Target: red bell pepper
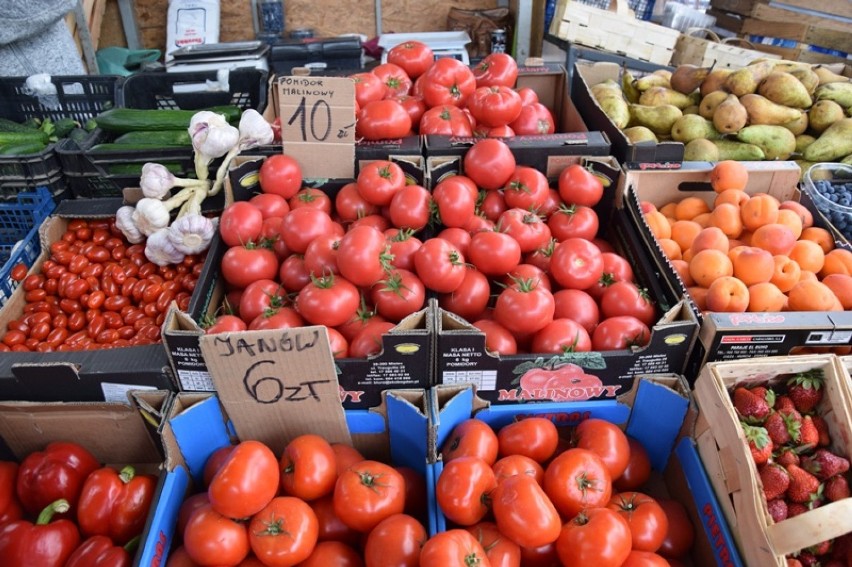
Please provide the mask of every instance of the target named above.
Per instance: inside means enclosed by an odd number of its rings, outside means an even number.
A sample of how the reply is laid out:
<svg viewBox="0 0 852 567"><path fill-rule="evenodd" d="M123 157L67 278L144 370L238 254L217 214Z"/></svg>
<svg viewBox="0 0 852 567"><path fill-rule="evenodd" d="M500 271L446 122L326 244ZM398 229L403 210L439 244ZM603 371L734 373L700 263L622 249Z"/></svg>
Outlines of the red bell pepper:
<svg viewBox="0 0 852 567"><path fill-rule="evenodd" d="M31 453L22 462L19 469L17 483L17 494L25 510L34 516L57 499L66 499L72 508L76 508L82 486L89 474L99 468L100 464L90 452L78 444L70 442L55 442L47 445L44 451Z"/></svg>
<svg viewBox="0 0 852 567"><path fill-rule="evenodd" d="M136 546L138 539L134 539L125 547L116 546L107 536L96 535L89 538L80 545L73 553L63 567L131 567L131 556L127 547Z"/></svg>
<svg viewBox="0 0 852 567"><path fill-rule="evenodd" d="M51 523L54 514L67 512L70 504L65 500L57 500L46 507L39 515L35 524L25 520L17 520L0 527L0 555L3 567L62 567L80 543L80 536L75 524L69 520L61 519Z"/></svg>
<svg viewBox="0 0 852 567"><path fill-rule="evenodd" d="M16 480L18 469L18 464L10 461L0 461L0 525L22 518L23 511L16 494Z"/></svg>
<svg viewBox="0 0 852 567"><path fill-rule="evenodd" d="M108 467L100 468L89 475L83 486L77 510L78 525L84 536L101 535L108 536L116 545L123 545L142 532L153 499L156 486L156 478L152 475L137 475L133 466L126 466L120 472Z"/></svg>

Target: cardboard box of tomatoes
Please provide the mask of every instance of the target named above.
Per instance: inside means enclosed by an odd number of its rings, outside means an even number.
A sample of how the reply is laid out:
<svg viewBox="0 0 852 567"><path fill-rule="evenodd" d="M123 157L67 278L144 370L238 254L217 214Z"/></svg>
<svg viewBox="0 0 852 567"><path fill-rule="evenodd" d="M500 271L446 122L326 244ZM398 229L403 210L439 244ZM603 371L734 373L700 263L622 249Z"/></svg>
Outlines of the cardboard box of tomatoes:
<svg viewBox="0 0 852 567"><path fill-rule="evenodd" d="M659 550L660 554L674 554L694 565L745 565L735 545L733 536L698 453L692 431L696 413L687 384L680 375L636 376L636 384L627 394L606 402L543 402L535 404L494 405L479 396L471 386L437 386L430 391L430 412L435 441L430 457L435 463L435 477L437 482L445 471L450 473L441 456L443 448L458 452L469 448L475 452L486 443L473 444L478 437L473 426L456 438L453 430L461 424L479 420L498 433L499 446L509 448L513 433L500 438L500 431L507 426L520 424L529 418L543 418L556 426L556 431L566 442L575 427L591 419L602 420L615 425L645 449L651 470L640 467L645 473L625 478L626 486L659 500L676 500L689 515L676 522L678 529L688 529L688 522L694 527L693 544L689 546L689 537L674 536ZM618 443L609 446L599 445L594 451L607 463L625 462L616 455ZM567 475L568 464L559 465L553 460L546 461L543 485L546 492L550 474L552 482L558 482L556 469L550 470L551 466L561 466ZM435 513L440 531L460 526L449 521L436 500ZM651 533L636 537L650 546L658 545L662 538ZM530 440L519 453L534 455L540 439ZM536 531L527 533L522 537L538 537L546 530L538 525ZM513 526L511 520L496 517L497 525ZM491 500L496 514L499 504L494 501L501 498L498 490ZM583 564L593 564L602 557L587 557ZM468 430L471 437L466 449L461 448ZM560 501L557 509L572 507L569 501ZM555 553L552 548L541 546L540 553ZM593 446L579 440L578 447L589 449ZM585 551L601 552L600 546L590 546ZM612 436L601 432L599 437L612 440ZM593 463L587 463L588 471L596 470ZM649 549L644 543L634 549ZM588 479L599 478L590 471ZM557 541L556 549L566 544ZM436 487L436 494L445 489Z"/></svg>
<svg viewBox="0 0 852 567"><path fill-rule="evenodd" d="M432 383L433 332L432 311L425 307L401 321L381 337L382 347L380 352L365 358L348 357L335 359L340 401L346 409L368 409L379 405L382 391L387 389L426 388ZM214 361L208 356L203 356L199 344L204 332L200 324L220 313L226 294L220 268L222 258L227 248L217 234L209 251L206 264L197 288L202 299L187 312L172 310L164 323L163 336L180 388L186 391L219 391L211 377ZM284 331L277 345L265 345L251 332L235 332L219 335L214 343L221 358L248 359L272 349L284 353L297 348L294 342L310 337L309 341L329 344L325 329L314 327ZM258 186L257 172L263 160L249 159L231 170L231 190L236 201L248 199ZM333 198L348 180L321 181L320 189Z"/></svg>
<svg viewBox="0 0 852 567"><path fill-rule="evenodd" d="M652 262L623 212L615 207L618 183L622 172L613 158L578 157L548 178L551 187L557 188L561 171L582 166L591 170L603 182L602 197L591 209L598 225L593 235L607 242L629 267L639 287L647 290L647 304L652 305L653 317L647 336L627 326L615 327L616 335L622 332L633 340L642 335L645 340L640 346L594 348L591 338L598 323L606 318L600 308L602 296L592 297L581 288L569 291L574 297L565 295L568 314L558 315L559 320L566 317L582 322L585 329L574 348L536 352L529 341L515 352L502 352L486 348L488 334L477 320L467 320L453 311L454 307L449 294L439 295L436 322L436 384L475 383L480 396L492 403L513 403L519 401L581 401L591 399L612 399L628 390L632 385L634 376L640 374L683 371L698 330L697 320L679 294L672 293L661 280L659 269ZM562 216L579 229L582 216L590 207L562 204L563 210L549 216L548 226L555 226L555 217ZM460 170L463 159L454 158L429 173L433 184ZM613 267L603 270L613 279L623 279ZM503 288L495 284L491 293L497 296ZM560 288L559 295L568 290Z"/></svg>
<svg viewBox="0 0 852 567"><path fill-rule="evenodd" d="M657 240L642 208L643 202L659 209L670 204L684 203L681 207L693 204L711 212L719 194L711 187L711 175L715 164L701 162L685 162L680 168L671 170L627 170L620 183L620 205L627 214L666 283L675 293L686 297L702 324L687 376L695 376L703 363L712 361L792 354L834 347L849 347L852 343L852 311L770 309L760 312L754 311L734 312L708 311L698 305L677 269ZM747 178L743 199L766 193L777 202L775 209L788 208L797 211L799 169L794 162L744 162ZM812 226L802 227L800 240L826 235L825 246L839 248L834 252L820 252L817 256L836 255L841 258L849 253L836 246L820 216L804 208L803 218L812 218ZM800 274L799 262L791 262L790 254L801 257L789 250L786 254L770 252L774 257L783 256L788 268ZM782 286L785 269L770 281ZM823 278L817 263L814 276ZM743 245L739 240L734 246Z"/></svg>
<svg viewBox="0 0 852 567"><path fill-rule="evenodd" d="M10 400L51 401L123 401L128 390L143 388L175 390L175 385L167 356L160 339L158 313L164 318L168 305L165 301L150 317L151 339L135 343L124 340L119 347L110 343L123 337L115 335L120 327L127 327L120 332L135 330L119 315L124 304L132 302L115 278L103 276L103 270L94 271L99 263L96 256L78 258L79 264L75 269L83 278L73 278L69 258L60 258L65 264L57 263L54 248L58 251L66 241L97 248L96 254L110 254L115 247L125 250L131 246L104 228L92 228L90 224L108 222L123 203L121 199L83 200L65 200L41 226L42 253L36 261L30 275L0 309L0 325L7 350L0 359L0 398ZM59 281L60 275L45 277L42 269L46 262L58 264L57 273L67 271L70 279L78 282L95 273L97 282L87 283L81 294L71 293L76 299L49 286L48 280ZM99 290L111 297L114 304L107 310L104 297L99 312L79 300L89 298L94 284L111 287ZM22 317L33 311L44 311L42 331L27 323L21 328ZM62 341L82 331L91 348L60 346ZM94 326L84 317L88 311L92 317L100 312L104 321L94 321L108 332L95 334L89 332ZM91 241L97 231L110 242L108 249ZM12 345L33 340L29 353ZM77 239L71 227L80 228ZM51 305L43 299L54 295ZM138 259L144 263L144 255Z"/></svg>
<svg viewBox="0 0 852 567"><path fill-rule="evenodd" d="M34 523L37 512L60 497L66 498L70 506L68 513L55 517L39 534L25 526L15 533L22 535L29 529L34 539L45 538L61 541L60 545L43 547L51 552L51 557L36 555L35 548L21 550L28 555L21 557L4 556L5 565L62 564L73 552L74 565L93 565L99 555L119 553L112 546L122 547L135 537L139 544L126 548L133 565L153 565L164 527L161 500L170 485L162 468L164 456L159 430L153 425L169 413L173 399L173 392L136 390L129 393L126 402L0 402L0 437L8 450L3 462L4 520L21 518ZM9 538L21 537L8 531L2 546L8 551ZM16 502L24 507L15 512Z"/></svg>

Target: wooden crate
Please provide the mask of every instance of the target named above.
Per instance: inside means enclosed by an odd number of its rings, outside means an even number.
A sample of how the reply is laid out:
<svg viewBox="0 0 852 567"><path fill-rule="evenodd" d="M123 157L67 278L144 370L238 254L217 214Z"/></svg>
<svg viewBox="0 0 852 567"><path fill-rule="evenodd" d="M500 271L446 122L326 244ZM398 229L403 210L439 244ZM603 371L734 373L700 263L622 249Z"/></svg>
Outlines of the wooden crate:
<svg viewBox="0 0 852 567"><path fill-rule="evenodd" d="M802 46L794 48L782 47L756 43L755 47L759 50L769 54L777 55L786 60L815 64L831 64L846 63L848 59L834 55L813 51L806 46Z"/></svg>
<svg viewBox="0 0 852 567"><path fill-rule="evenodd" d="M713 7L707 10L707 14L716 18L716 26L722 29L730 31L736 34L740 34L744 21L744 17L738 14L721 10Z"/></svg>
<svg viewBox="0 0 852 567"><path fill-rule="evenodd" d="M736 385L754 386L774 383L784 376L820 368L825 376L823 399L816 410L827 422L832 440L831 449L848 457L852 455L852 395L839 358L833 355L799 355L786 357L773 357L709 363L704 366L695 385L695 395L700 414L696 432L700 454L746 564L764 567L772 566L786 567L785 555L852 531L852 497L832 502L775 524L769 515L756 466L752 459L729 392Z"/></svg>
<svg viewBox="0 0 852 567"><path fill-rule="evenodd" d="M754 59L770 57L771 58L781 58L754 49L754 45L738 38L727 38L723 40L711 30L700 28L692 28L681 34L676 45L671 61L672 66L687 64L705 67L715 64L715 68L725 68L738 69L745 66ZM700 37L703 33L706 37Z"/></svg>
<svg viewBox="0 0 852 567"><path fill-rule="evenodd" d="M786 17L782 20L773 21L755 18L745 18L740 33L781 38L849 53L852 52L852 26L839 24L831 20L825 20L828 26L805 23L801 22L795 12L779 10L787 15L771 17Z"/></svg>
<svg viewBox="0 0 852 567"><path fill-rule="evenodd" d="M828 19L839 22L838 17L852 18L852 3L847 0L824 0L818 3L811 0L784 0L783 4L793 7L800 8L808 11L808 13L796 12L798 21L804 21L800 16ZM712 8L725 12L730 12L746 16L766 19L767 13L784 9L770 6L769 0L711 0L710 4Z"/></svg>
<svg viewBox="0 0 852 567"><path fill-rule="evenodd" d="M610 10L603 10L570 0L559 0L549 32L561 39L584 46L603 50L640 60L667 66L670 62L674 47L680 35L679 31L641 20L637 20L629 8L626 0L611 0Z"/></svg>

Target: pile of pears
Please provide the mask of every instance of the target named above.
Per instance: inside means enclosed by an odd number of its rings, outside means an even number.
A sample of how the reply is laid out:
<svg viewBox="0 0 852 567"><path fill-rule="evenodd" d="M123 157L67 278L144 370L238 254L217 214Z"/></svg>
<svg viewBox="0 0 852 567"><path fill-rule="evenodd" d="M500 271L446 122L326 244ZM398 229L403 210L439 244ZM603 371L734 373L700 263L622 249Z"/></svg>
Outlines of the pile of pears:
<svg viewBox="0 0 852 567"><path fill-rule="evenodd" d="M759 59L738 70L681 65L673 71L659 70L640 78L634 78L626 68L622 69L621 81L609 80L591 86L592 93L600 106L631 142L674 140L685 144L685 161L709 161L732 160L746 161L795 159L804 170L812 162L842 161L852 164L852 81L822 66L779 60Z"/></svg>

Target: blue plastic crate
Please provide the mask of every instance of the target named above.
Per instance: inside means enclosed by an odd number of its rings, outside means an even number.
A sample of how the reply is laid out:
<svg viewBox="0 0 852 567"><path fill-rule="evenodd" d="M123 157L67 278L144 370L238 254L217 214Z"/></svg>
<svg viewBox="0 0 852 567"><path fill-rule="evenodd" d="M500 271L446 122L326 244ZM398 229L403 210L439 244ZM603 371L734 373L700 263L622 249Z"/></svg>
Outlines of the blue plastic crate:
<svg viewBox="0 0 852 567"><path fill-rule="evenodd" d="M11 296L18 284L10 278L12 267L23 262L29 269L41 252L39 228L56 206L50 192L46 187L39 187L31 192L22 192L17 195L17 202L0 202L0 266L0 307Z"/></svg>

